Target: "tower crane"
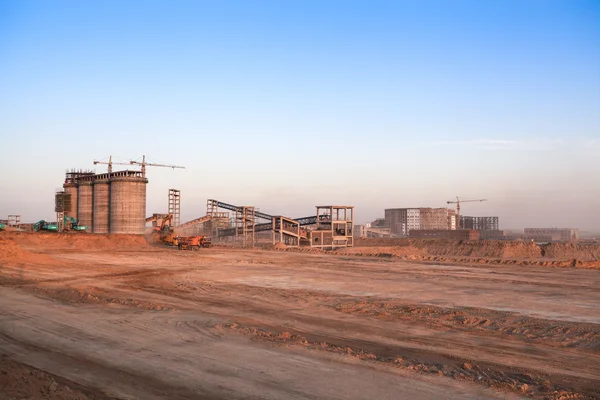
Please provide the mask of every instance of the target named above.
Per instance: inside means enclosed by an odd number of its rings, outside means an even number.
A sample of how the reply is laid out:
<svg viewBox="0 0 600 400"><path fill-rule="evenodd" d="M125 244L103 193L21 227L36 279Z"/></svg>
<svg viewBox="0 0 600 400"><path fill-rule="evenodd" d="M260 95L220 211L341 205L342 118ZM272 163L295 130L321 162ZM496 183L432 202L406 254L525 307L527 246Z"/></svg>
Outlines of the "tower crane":
<svg viewBox="0 0 600 400"><path fill-rule="evenodd" d="M142 159L142 162L134 161L130 161L130 164L135 165L141 165L141 169L142 175L144 178L146 174L146 166L147 166L169 167L174 169L177 168L181 169L185 169L185 167L181 166L171 165L152 163L150 163L146 162L145 155L144 155Z"/></svg>
<svg viewBox="0 0 600 400"><path fill-rule="evenodd" d="M457 196L455 201L447 201L447 204L456 204L457 206L457 229L460 229L460 204L466 202L480 202L487 201L487 199L476 199L464 200L460 200L458 196Z"/></svg>
<svg viewBox="0 0 600 400"><path fill-rule="evenodd" d="M99 161L95 160L93 161L94 165L101 164L107 164L108 166L108 172L109 174L112 173L112 166L115 165L130 165L130 163L114 162L112 160L112 156L113 155L109 156L109 160L108 162L104 161Z"/></svg>

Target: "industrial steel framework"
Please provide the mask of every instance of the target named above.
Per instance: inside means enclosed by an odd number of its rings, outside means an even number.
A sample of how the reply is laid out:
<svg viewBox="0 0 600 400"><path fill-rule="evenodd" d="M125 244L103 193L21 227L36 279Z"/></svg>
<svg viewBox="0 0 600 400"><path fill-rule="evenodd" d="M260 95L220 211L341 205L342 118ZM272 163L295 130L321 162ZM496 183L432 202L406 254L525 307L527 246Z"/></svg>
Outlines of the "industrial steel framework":
<svg viewBox="0 0 600 400"><path fill-rule="evenodd" d="M236 240L243 240L246 245L255 242L255 233L272 231L272 244L279 242L290 246L299 247L301 240L308 240L308 231L300 227L316 224L317 220L316 216L303 217L294 219L282 216L274 216L258 211L253 207L243 207L221 202L217 200L209 199L207 202L207 216L214 216L219 214L218 210L221 208L235 212L234 224L233 228L219 229L217 233L218 238L232 237ZM256 223L257 219L267 220L267 222Z"/></svg>
<svg viewBox="0 0 600 400"><path fill-rule="evenodd" d="M173 226L176 227L180 225L180 203L181 197L180 190L174 189L169 189L168 213L173 215Z"/></svg>
<svg viewBox="0 0 600 400"><path fill-rule="evenodd" d="M317 215L293 219L285 216L274 216L258 211L253 207L245 206L237 206L210 199L207 202L207 216L216 215L220 207L234 212L233 227L218 230L217 234L218 238L232 237L237 241L242 241L245 246L254 245L255 241L255 233L272 231L272 244L283 243L289 246L300 246L301 242L309 242L312 247L326 248L347 247L353 246L353 238L354 206L317 206ZM270 222L257 223L258 219L266 220ZM313 226L315 229L309 230L303 227Z"/></svg>
<svg viewBox="0 0 600 400"><path fill-rule="evenodd" d="M255 207L249 206L243 206L235 210L235 218L234 223L236 235L236 242L242 242L243 247L254 247L255 243L255 236L256 214Z"/></svg>

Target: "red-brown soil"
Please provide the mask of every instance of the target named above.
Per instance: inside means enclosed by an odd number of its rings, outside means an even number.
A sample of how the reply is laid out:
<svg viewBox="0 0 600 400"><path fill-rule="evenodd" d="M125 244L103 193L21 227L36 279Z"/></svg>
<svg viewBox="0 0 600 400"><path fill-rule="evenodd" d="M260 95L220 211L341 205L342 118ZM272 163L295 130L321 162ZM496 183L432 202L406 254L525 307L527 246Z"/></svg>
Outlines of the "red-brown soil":
<svg viewBox="0 0 600 400"><path fill-rule="evenodd" d="M406 244L380 243L332 252L302 252L280 246L271 251L213 247L194 252L149 245L141 236L0 234L0 400L17 399L263 399L464 399L600 399L600 270L580 268L555 268L540 263L563 262L586 253L592 263L595 249L566 246L547 247L538 258L531 244L508 245L415 241ZM443 258L464 262L443 263Z"/></svg>
<svg viewBox="0 0 600 400"><path fill-rule="evenodd" d="M463 241L438 240L388 239L358 239L355 248L338 250L339 254L372 255L400 257L407 260L462 263L527 265L562 267L600 268L600 246L591 244L559 243L544 245L539 245L530 242L504 241Z"/></svg>

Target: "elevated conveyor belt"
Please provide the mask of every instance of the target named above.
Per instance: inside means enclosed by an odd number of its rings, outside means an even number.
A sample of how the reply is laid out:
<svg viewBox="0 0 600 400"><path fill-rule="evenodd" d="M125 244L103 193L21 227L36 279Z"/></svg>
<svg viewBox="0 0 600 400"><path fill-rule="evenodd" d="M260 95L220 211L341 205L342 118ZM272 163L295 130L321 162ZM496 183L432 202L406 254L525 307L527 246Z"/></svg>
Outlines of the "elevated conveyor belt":
<svg viewBox="0 0 600 400"><path fill-rule="evenodd" d="M206 222L212 218L212 216L207 215L202 217L201 217L187 222L178 226L177 228L184 228L189 227Z"/></svg>
<svg viewBox="0 0 600 400"><path fill-rule="evenodd" d="M221 208L236 212L243 213L243 211L244 207L232 205L215 200L209 200L209 202L213 202L213 205L219 207L217 208ZM255 211L254 214L257 218L259 218L267 220L271 220L272 216L268 214L257 211Z"/></svg>
<svg viewBox="0 0 600 400"><path fill-rule="evenodd" d="M295 219L301 226L314 225L317 221L317 216L311 216L309 217L304 217ZM271 230L273 227L272 222L267 223L256 224L254 227L254 232L262 232ZM233 236L236 234L236 228L231 228L218 231L218 237ZM243 233L241 226L238 230L238 235ZM275 229L280 229L277 225Z"/></svg>

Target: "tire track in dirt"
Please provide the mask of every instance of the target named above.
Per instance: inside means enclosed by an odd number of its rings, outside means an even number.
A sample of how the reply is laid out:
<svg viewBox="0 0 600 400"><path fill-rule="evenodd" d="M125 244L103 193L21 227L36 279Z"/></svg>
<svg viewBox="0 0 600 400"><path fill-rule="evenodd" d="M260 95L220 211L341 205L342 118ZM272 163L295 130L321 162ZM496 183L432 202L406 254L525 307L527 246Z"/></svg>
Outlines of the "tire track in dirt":
<svg viewBox="0 0 600 400"><path fill-rule="evenodd" d="M600 353L600 325L594 324L540 319L487 309L467 308L445 308L433 306L404 304L393 300L383 301L355 300L338 304L333 307L336 311L348 314L374 318L390 321L402 320L409 322L418 322L440 328L449 328L472 332L484 332L490 335L507 336L516 339L534 343L552 344L563 347L578 348Z"/></svg>
<svg viewBox="0 0 600 400"><path fill-rule="evenodd" d="M51 365L56 365L63 375L73 374L79 375L78 371L85 371L85 375L91 378L85 386L79 383L80 387L85 387L88 393L97 393L98 397L93 399L104 400L113 399L114 397L90 384L100 378L103 385L110 387L115 387L134 392L139 389L143 397L138 398L164 399L168 392L168 399L179 400L196 400L200 398L208 400L221 400L223 396L217 396L207 392L200 392L172 385L154 377L150 378L143 375L134 370L122 368L116 370L114 365L103 363L81 354L68 354L37 345L0 332L0 340L22 349L20 357L27 358L26 354L35 355L35 358L43 359Z"/></svg>
<svg viewBox="0 0 600 400"><path fill-rule="evenodd" d="M282 330L275 326L259 328L232 323L215 325L215 329L223 331L231 331L250 336L256 339L286 346L296 346L312 350L318 350L343 354L369 362L374 362L427 374L434 374L460 380L467 380L487 386L522 394L532 398L545 399L594 399L600 396L597 380L575 379L570 377L549 375L522 369L478 361L477 363L467 359L446 356L442 354L396 346L383 346L379 343L364 340L358 341L303 332L297 332L291 329Z"/></svg>

